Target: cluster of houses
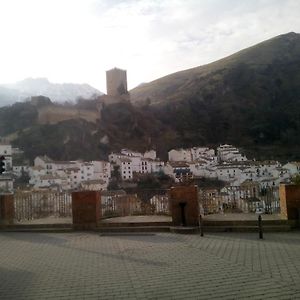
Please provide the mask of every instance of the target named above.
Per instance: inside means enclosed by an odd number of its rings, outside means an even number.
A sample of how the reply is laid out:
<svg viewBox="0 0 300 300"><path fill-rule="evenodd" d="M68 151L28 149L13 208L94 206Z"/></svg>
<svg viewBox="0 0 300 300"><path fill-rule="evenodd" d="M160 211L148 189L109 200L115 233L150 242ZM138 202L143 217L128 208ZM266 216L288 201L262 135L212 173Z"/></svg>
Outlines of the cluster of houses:
<svg viewBox="0 0 300 300"><path fill-rule="evenodd" d="M34 189L49 188L60 190L76 190L80 189L89 190L106 190L111 176L110 162L105 161L92 161L88 162L80 161L55 161L45 155L46 156L39 156L34 159L34 166L28 168L28 173L30 178L29 183Z"/></svg>
<svg viewBox="0 0 300 300"><path fill-rule="evenodd" d="M20 149L14 149L9 145L0 145L0 155L4 155L6 159L6 174L0 176L0 188L12 190L12 179L8 174L12 173L16 179L26 172L30 179L28 184L34 189L77 190L81 189L90 190L107 190L113 169L119 173L119 178L124 181L132 181L141 174L163 173L173 178L176 183L188 178L199 177L218 179L226 182L228 186L240 186L246 182L256 182L261 188L270 187L276 187L283 182L288 182L296 174L300 174L300 162L290 162L284 165L276 161L261 161L249 160L234 146L225 144L219 146L216 151L206 147L194 147L186 149L173 149L168 152L168 161L165 162L157 158L155 149L144 153L123 149L118 153L111 153L106 161L56 161L44 155L34 158L34 166L13 166L12 155Z"/></svg>
<svg viewBox="0 0 300 300"><path fill-rule="evenodd" d="M239 186L243 183L248 181L257 182L262 187L275 186L279 186L279 183L289 182L292 176L296 174L300 174L300 162L290 162L284 165L277 161L261 161L249 160L241 153L239 149L231 145L224 144L218 147L216 152L212 149L196 147L188 149L183 149L171 150L169 153L169 161L167 164L167 169L165 173L169 175L173 174L178 180L184 176L189 175L195 177L202 177L216 179L224 181L230 186Z"/></svg>

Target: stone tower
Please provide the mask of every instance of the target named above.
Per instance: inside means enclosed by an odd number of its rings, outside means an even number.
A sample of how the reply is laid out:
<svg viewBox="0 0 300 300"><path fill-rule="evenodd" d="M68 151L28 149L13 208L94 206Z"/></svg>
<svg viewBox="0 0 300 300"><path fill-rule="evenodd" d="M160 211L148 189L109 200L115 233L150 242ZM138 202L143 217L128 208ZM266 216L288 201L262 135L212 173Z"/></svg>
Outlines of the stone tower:
<svg viewBox="0 0 300 300"><path fill-rule="evenodd" d="M109 96L120 96L128 93L127 88L127 75L126 70L119 69L117 68L113 68L113 69L106 71L107 92L108 97Z"/></svg>

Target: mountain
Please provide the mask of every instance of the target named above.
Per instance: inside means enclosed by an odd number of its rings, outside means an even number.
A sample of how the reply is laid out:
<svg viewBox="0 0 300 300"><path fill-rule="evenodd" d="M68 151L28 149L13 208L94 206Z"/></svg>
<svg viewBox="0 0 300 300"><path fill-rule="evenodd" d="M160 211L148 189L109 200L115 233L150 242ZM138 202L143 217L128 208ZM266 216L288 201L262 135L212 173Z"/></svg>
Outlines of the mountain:
<svg viewBox="0 0 300 300"><path fill-rule="evenodd" d="M48 97L53 101L58 102L62 102L69 101L74 102L76 99L81 98L89 99L95 96L104 94L87 84L75 84L69 83L57 84L51 83L45 78L28 78L13 84L0 85L0 106L11 104L17 101L21 101L29 97L42 95Z"/></svg>
<svg viewBox="0 0 300 300"><path fill-rule="evenodd" d="M300 160L300 34L290 33L271 39L210 64L169 75L138 87L130 91L131 102L123 100L112 103L102 95L91 100L82 100L75 104L53 104L50 99L38 97L24 103L17 103L9 107L0 108L0 138L10 141L14 146L24 149L26 156L32 160L37 155L46 154L55 159L105 159L108 153L125 147L140 151L155 148L164 160L167 156L167 151L173 148L205 145L215 147L222 143L230 143L242 148L247 155L259 159Z"/></svg>
<svg viewBox="0 0 300 300"><path fill-rule="evenodd" d="M296 63L295 69L299 61L300 49L300 34L292 32L287 34L281 35L251 47L238 52L225 58L209 64L171 74L148 83L143 83L130 91L131 97L131 101L136 104L144 103L147 101L156 104L163 102L182 100L193 95L201 96L205 97L209 93L215 93L215 87L223 88L222 94L217 96L223 96L232 91L233 84L241 84L248 79L243 77L257 75L264 79L269 76L269 81L276 80L278 76L270 79L269 75L275 75L284 68L289 69L292 64ZM239 75L243 75L242 79Z"/></svg>
<svg viewBox="0 0 300 300"><path fill-rule="evenodd" d="M268 40L213 63L169 75L138 87L130 91L132 102L138 106L149 106L160 121L171 126L178 135L176 144L180 146L202 145L209 144L214 145L227 142L249 149L253 152L260 152L261 156L282 158L299 156L300 140L300 35L295 33L288 33Z"/></svg>

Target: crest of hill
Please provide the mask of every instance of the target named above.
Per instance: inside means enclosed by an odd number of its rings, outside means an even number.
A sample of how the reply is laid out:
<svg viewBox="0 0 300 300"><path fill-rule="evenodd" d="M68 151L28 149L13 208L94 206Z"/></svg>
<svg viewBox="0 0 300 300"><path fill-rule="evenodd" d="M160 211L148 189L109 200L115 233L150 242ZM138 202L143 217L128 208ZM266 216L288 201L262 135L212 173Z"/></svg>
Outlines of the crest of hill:
<svg viewBox="0 0 300 300"><path fill-rule="evenodd" d="M256 45L240 51L230 56L209 64L178 72L166 76L145 84L138 86L130 91L131 99L132 103L137 104L149 103L154 104L163 104L172 101L181 100L191 96L201 94L201 89L209 90L224 82L224 77L235 71L242 66L253 71L259 71L270 66L275 67L284 64L291 64L295 61L299 62L300 56L300 34L290 32L265 41ZM240 77L236 80L243 80Z"/></svg>

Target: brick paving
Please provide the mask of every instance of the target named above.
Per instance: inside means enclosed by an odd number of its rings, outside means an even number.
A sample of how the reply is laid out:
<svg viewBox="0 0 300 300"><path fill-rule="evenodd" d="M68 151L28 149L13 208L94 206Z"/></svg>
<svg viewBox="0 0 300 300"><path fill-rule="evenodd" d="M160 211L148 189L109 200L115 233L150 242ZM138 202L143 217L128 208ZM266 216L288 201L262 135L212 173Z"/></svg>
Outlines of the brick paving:
<svg viewBox="0 0 300 300"><path fill-rule="evenodd" d="M130 216L109 218L102 221L105 223L114 223L119 222L126 223L135 222L133 223L144 222L149 222L147 223L156 222L172 222L172 217L163 215L146 215L144 216ZM204 220L215 221L252 221L258 219L258 214L252 213L227 213L221 214L222 213L218 214L204 215ZM30 220L25 220L19 221L15 220L15 224L22 225L34 224L32 225L40 224L72 224L72 218L70 217L65 218L51 217L47 217L45 218L36 219ZM262 214L263 220L280 220L280 214L274 214L270 215L266 214Z"/></svg>
<svg viewBox="0 0 300 300"><path fill-rule="evenodd" d="M201 238L199 235L154 234L118 235L106 235L83 233L48 234L28 233L0 233L0 299L165 299L300 299L300 232L278 233L267 233L264 240L257 240L257 234L245 233L241 234L237 233L208 234Z"/></svg>

